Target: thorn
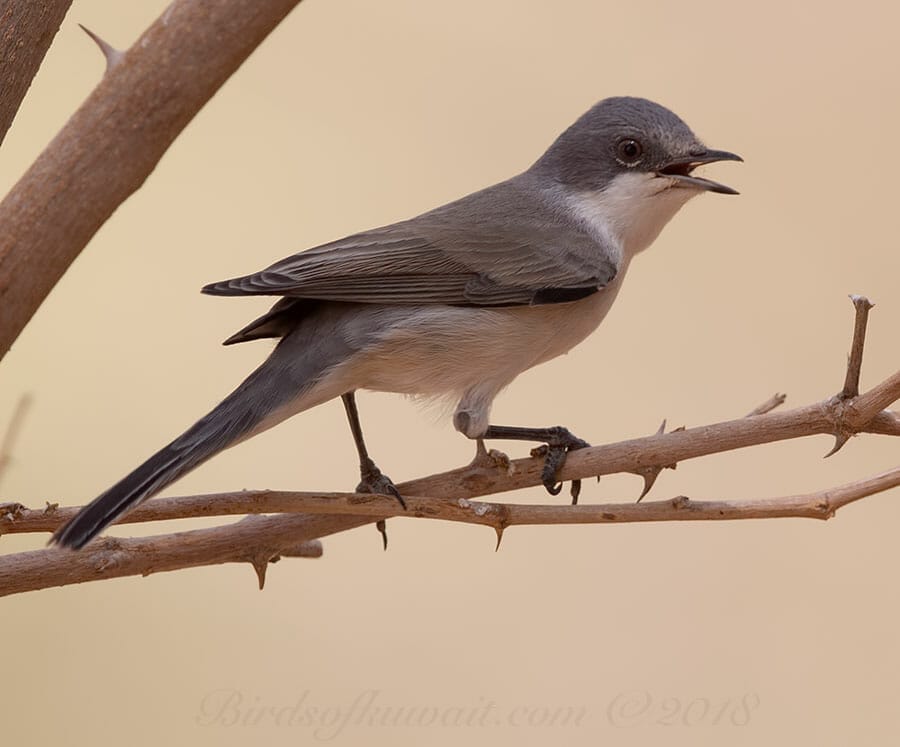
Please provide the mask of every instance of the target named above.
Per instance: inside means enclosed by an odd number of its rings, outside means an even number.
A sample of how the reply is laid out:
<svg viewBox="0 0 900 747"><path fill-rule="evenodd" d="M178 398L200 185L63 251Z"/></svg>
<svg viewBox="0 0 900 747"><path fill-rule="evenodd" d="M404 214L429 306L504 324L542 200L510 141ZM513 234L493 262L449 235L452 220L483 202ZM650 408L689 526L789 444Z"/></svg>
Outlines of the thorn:
<svg viewBox="0 0 900 747"><path fill-rule="evenodd" d="M386 551L388 547L388 539L386 529L386 521L383 519L376 521L376 528L381 535L383 542L383 550Z"/></svg>
<svg viewBox="0 0 900 747"><path fill-rule="evenodd" d="M839 433L835 435L835 443L833 447L829 452L825 454L823 458L828 458L836 453L846 444L850 437L848 434L843 433Z"/></svg>
<svg viewBox="0 0 900 747"><path fill-rule="evenodd" d="M116 49L99 36L83 25L79 23L80 28L95 42L105 57L106 63L106 70L107 74L123 57L123 52Z"/></svg>
<svg viewBox="0 0 900 747"><path fill-rule="evenodd" d="M644 481L644 487L636 502L639 504L652 488L662 470L660 467L655 467L638 474L640 474Z"/></svg>
<svg viewBox="0 0 900 747"><path fill-rule="evenodd" d="M497 537L497 540L495 548L495 552L499 551L499 549L503 535L504 529L503 525L494 526Z"/></svg>
<svg viewBox="0 0 900 747"><path fill-rule="evenodd" d="M644 482L644 487L636 502L639 504L652 488L661 472L666 467L655 466L639 469L635 473L643 478ZM655 435L664 435L667 422L667 418L663 420L656 432ZM680 430L685 430L683 425Z"/></svg>
<svg viewBox="0 0 900 747"><path fill-rule="evenodd" d="M633 473L642 477L644 481L644 486L642 491L636 502L640 503L644 497L648 494L654 485L660 473L665 469L671 469L673 470L677 468L677 463L667 465L646 467L635 470Z"/></svg>
<svg viewBox="0 0 900 747"><path fill-rule="evenodd" d="M264 589L268 560L267 558L261 558L257 557L250 561L256 573L258 580L259 588L260 592Z"/></svg>

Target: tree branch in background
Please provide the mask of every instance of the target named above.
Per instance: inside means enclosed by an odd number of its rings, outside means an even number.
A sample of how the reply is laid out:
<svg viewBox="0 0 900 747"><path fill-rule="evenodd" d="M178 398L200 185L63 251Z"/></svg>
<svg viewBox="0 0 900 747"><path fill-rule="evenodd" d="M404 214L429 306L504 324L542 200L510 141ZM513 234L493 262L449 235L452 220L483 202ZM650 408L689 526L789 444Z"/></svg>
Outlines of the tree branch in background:
<svg viewBox="0 0 900 747"><path fill-rule="evenodd" d="M0 328L0 358L5 353L65 270L117 207L143 183L177 135L246 58L300 0L178 0L107 71L100 83L0 205L0 305L4 312ZM13 2L12 8L30 5L26 2Z"/></svg>
<svg viewBox="0 0 900 747"><path fill-rule="evenodd" d="M32 400L28 393L20 397L4 433L0 439L0 483L4 476L4 472L12 461L15 442L20 432ZM2 504L0 504L0 514L2 514Z"/></svg>
<svg viewBox="0 0 900 747"><path fill-rule="evenodd" d="M71 0L6 0L0 10L0 143L1 145L20 107L25 95L45 56L71 4Z"/></svg>

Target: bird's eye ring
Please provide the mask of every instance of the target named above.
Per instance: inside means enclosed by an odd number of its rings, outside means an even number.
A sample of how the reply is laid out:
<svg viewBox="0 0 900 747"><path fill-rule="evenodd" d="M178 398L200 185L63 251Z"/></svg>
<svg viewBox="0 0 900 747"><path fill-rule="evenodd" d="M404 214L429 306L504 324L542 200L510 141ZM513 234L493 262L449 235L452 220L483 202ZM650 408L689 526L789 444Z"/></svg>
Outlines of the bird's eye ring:
<svg viewBox="0 0 900 747"><path fill-rule="evenodd" d="M642 145L636 140L632 138L624 138L617 143L616 148L616 159L623 165L629 167L637 165L641 160L643 153Z"/></svg>

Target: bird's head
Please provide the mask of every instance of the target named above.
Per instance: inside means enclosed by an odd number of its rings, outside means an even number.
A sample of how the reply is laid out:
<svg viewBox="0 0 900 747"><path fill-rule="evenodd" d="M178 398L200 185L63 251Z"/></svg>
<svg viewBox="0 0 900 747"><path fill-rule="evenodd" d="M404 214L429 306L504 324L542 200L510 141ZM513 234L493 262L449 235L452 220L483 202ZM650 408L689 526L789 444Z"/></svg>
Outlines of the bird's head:
<svg viewBox="0 0 900 747"><path fill-rule="evenodd" d="M561 135L530 170L544 180L563 188L578 203L577 207L597 220L607 220L611 230L632 253L645 248L680 207L692 197L703 192L737 194L735 189L695 174L697 167L722 160L741 161L741 157L731 152L707 148L678 116L663 106L642 98L618 97L603 100L591 108Z"/></svg>

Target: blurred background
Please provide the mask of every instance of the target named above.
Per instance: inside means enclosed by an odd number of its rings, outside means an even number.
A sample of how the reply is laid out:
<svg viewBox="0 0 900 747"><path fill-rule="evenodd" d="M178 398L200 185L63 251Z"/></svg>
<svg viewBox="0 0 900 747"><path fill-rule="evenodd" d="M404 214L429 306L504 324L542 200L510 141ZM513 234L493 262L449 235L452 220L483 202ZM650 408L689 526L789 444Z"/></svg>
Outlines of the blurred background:
<svg viewBox="0 0 900 747"><path fill-rule="evenodd" d="M87 502L209 409L267 354L267 341L225 349L218 343L267 307L267 300L202 297L202 284L259 269L289 253L362 229L405 218L521 171L590 104L609 95L643 95L673 108L711 146L741 153L747 163L715 165L706 172L743 192L737 199L710 195L692 201L637 262L602 329L571 354L525 374L495 403L495 422L566 426L596 444L649 434L661 423L692 426L738 417L779 390L793 407L822 399L841 388L854 315L847 293L865 293L874 301L862 385L874 385L899 367L900 262L895 235L900 118L896 8L882 2L831 3L595 2L307 0L278 28L180 136L141 190L118 210L71 268L0 365L0 431L25 392L34 398L0 487L0 500L71 505ZM286 560L270 568L262 594L250 565L224 566L28 593L2 601L4 738L11 744L180 741L201 744L330 742L451 745L464 739L495 744L596 743L691 745L872 742L895 732L900 656L897 641L900 490L848 506L833 521L775 520L724 523L512 528L497 554L488 528L399 519L390 521L388 553L372 526L327 538L322 560ZM99 80L105 63L77 22L124 49L165 9L164 1L75 0L0 154L0 188L5 194ZM832 439L822 436L691 461L663 474L652 497L751 498L818 490L897 465L898 441L862 435L825 461ZM332 401L220 456L179 482L167 494L258 488L346 490L357 484L355 455L340 403ZM360 405L371 451L397 482L464 464L473 451L445 417L398 396L362 393ZM585 484L583 503L635 499L641 479L623 475ZM3 553L43 546L46 536L3 536ZM538 489L507 496L515 501L553 501ZM115 529L115 533L172 531L160 525ZM494 444L519 457L525 445Z"/></svg>

